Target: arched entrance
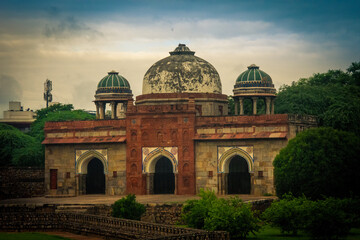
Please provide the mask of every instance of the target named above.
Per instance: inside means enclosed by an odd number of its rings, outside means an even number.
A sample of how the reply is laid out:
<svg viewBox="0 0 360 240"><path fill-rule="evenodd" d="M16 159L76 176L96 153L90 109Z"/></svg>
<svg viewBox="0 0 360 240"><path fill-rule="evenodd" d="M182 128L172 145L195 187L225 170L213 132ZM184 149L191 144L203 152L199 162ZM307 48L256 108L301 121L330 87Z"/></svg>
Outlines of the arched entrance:
<svg viewBox="0 0 360 240"><path fill-rule="evenodd" d="M228 194L250 194L251 189L250 176L248 164L246 160L238 155L236 155L230 160L229 167L229 171L227 177L228 188L227 191Z"/></svg>
<svg viewBox="0 0 360 240"><path fill-rule="evenodd" d="M86 194L105 194L105 181L104 166L102 162L98 159L96 158L92 158L94 159L90 160L87 166L86 185Z"/></svg>
<svg viewBox="0 0 360 240"><path fill-rule="evenodd" d="M156 162L155 166L154 181L154 189L153 193L156 194L174 194L175 186L175 176L173 172L173 166L170 160L166 157L162 157Z"/></svg>

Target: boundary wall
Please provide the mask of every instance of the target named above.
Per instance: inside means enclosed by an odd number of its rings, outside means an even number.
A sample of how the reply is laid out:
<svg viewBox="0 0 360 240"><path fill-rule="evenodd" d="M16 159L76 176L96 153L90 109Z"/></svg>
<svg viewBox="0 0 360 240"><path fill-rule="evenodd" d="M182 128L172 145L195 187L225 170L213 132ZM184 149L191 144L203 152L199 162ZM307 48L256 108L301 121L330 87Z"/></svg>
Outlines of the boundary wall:
<svg viewBox="0 0 360 240"><path fill-rule="evenodd" d="M24 206L9 205L7 206L0 206L0 231L5 232L17 231L19 232L52 231L60 231L76 233L76 234L91 235L109 239L119 239L124 240L137 239L192 240L218 240L230 240L228 232L210 232L196 229L184 228L161 224L149 223L138 221L102 216L81 213L63 212L54 212L55 206L49 206L45 207L39 206L28 207Z"/></svg>

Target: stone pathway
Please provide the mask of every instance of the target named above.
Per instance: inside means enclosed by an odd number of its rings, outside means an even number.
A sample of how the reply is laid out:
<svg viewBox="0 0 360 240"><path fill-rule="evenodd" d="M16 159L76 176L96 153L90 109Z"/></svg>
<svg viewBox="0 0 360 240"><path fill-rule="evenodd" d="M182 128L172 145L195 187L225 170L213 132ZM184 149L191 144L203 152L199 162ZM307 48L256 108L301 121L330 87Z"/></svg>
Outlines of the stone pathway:
<svg viewBox="0 0 360 240"><path fill-rule="evenodd" d="M89 236L79 235L71 233L65 232L44 232L44 234L53 235L64 237L69 238L67 239L78 240L95 240L104 239L102 238L93 236Z"/></svg>
<svg viewBox="0 0 360 240"><path fill-rule="evenodd" d="M0 205L3 204L61 204L102 204L111 205L117 200L125 196L91 195L80 195L82 196L70 197L40 197L28 198L8 199L0 201ZM138 202L145 204L151 203L155 204L172 203L182 203L190 199L198 199L199 197L195 195L176 195L167 194L163 195L137 195L136 198ZM272 199L277 197L271 196L265 196L243 195L228 195L224 196L222 195L218 197L227 198L237 196L245 201L250 201L264 199Z"/></svg>

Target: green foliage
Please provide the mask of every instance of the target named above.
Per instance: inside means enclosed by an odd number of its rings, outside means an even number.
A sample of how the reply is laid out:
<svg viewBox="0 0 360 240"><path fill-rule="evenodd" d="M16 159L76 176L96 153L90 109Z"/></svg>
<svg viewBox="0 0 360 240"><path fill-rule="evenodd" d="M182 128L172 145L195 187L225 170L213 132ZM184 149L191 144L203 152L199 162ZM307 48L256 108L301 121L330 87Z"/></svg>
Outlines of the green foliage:
<svg viewBox="0 0 360 240"><path fill-rule="evenodd" d="M271 226L280 228L282 233L285 232L291 233L295 235L300 231L306 232L316 239L336 239L347 236L351 228L355 226L359 223L359 200L349 199L343 199L327 198L323 200L311 201L303 196L299 198L294 198L290 195L286 195L284 198L273 203L262 215L262 216Z"/></svg>
<svg viewBox="0 0 360 240"><path fill-rule="evenodd" d="M17 166L36 166L41 167L39 166L44 166L44 156L42 146L40 142L39 142L35 139L32 140L34 141L29 141L25 147L19 148L14 149L12 163Z"/></svg>
<svg viewBox="0 0 360 240"><path fill-rule="evenodd" d="M234 238L245 239L250 232L254 234L260 230L260 220L253 215L250 204L243 203L241 199L237 198L233 198L229 200L222 199L218 199L213 203L212 207L209 212L208 216L205 220L204 229L214 231L218 230L225 231L229 232L230 236Z"/></svg>
<svg viewBox="0 0 360 240"><path fill-rule="evenodd" d="M0 123L0 131L3 130L18 130L18 129L10 125L2 123Z"/></svg>
<svg viewBox="0 0 360 240"><path fill-rule="evenodd" d="M36 116L37 120L41 119L46 118L49 113L59 112L66 111L70 111L74 108L72 104L62 104L58 103L60 104L55 104L47 108L43 108L39 110L36 111Z"/></svg>
<svg viewBox="0 0 360 240"><path fill-rule="evenodd" d="M65 105L58 104L51 106L48 110L42 109L37 111L37 113L40 112L42 113L36 117L38 118L32 123L30 134L41 142L44 140L44 130L45 122L52 121L62 121L85 120L92 120L96 118L94 116L82 110L67 110L73 108L71 104Z"/></svg>
<svg viewBox="0 0 360 240"><path fill-rule="evenodd" d="M141 216L146 210L144 205L137 202L136 201L136 197L134 194L130 194L125 197L118 200L111 206L112 208L112 216L115 217L129 219L136 220L140 220Z"/></svg>
<svg viewBox="0 0 360 240"><path fill-rule="evenodd" d="M353 224L354 215L344 210L343 202L348 200L341 200L332 198L328 198L324 200L313 201L309 201L304 208L304 215L303 217L305 221L304 231L310 234L313 238L320 239L336 239L347 236Z"/></svg>
<svg viewBox="0 0 360 240"><path fill-rule="evenodd" d="M288 144L276 157L273 163L274 167L274 183L277 194L280 198L283 194L291 192L294 196L302 196L303 194L312 199L319 199L324 196L343 197L360 196L360 184L357 176L360 170L360 165L358 161L360 153L359 137L354 134L347 132L335 130L331 128L317 128L308 130L298 134L294 139L290 140Z"/></svg>
<svg viewBox="0 0 360 240"><path fill-rule="evenodd" d="M4 124L0 124L0 166L6 166L10 165L21 166L44 166L44 147L40 144L44 139L44 128L45 122L50 121L86 120L94 119L95 117L81 110L72 110L73 106L71 104L65 105L57 104L37 111L37 118L32 125L29 135L25 134L19 130L11 126Z"/></svg>
<svg viewBox="0 0 360 240"><path fill-rule="evenodd" d="M205 191L202 189L200 189L200 193L197 195L201 197L201 199L199 200L190 200L186 201L183 207L182 212L181 218L183 222L184 222L190 227L194 228L203 229L204 227L206 217L207 218L211 208L213 204L217 199L216 195L211 191Z"/></svg>
<svg viewBox="0 0 360 240"><path fill-rule="evenodd" d="M230 115L234 115L235 113L235 108L234 99L230 96L228 96L228 114Z"/></svg>
<svg viewBox="0 0 360 240"><path fill-rule="evenodd" d="M39 143L32 137L27 135L19 130L15 128L10 126L6 126L5 124L0 124L0 166L7 166L11 165L22 166L32 166L37 165L38 161L42 159L41 151L39 151Z"/></svg>
<svg viewBox="0 0 360 240"><path fill-rule="evenodd" d="M360 62L354 63L348 68L348 72L344 72L340 70L330 70L326 73L318 73L306 79L302 79L289 85L281 86L275 103L275 109L276 113L281 113L304 114L318 116L320 126L329 126L340 130L349 131L360 134L359 120L360 116Z"/></svg>
<svg viewBox="0 0 360 240"><path fill-rule="evenodd" d="M282 233L288 233L293 235L297 235L298 231L304 228L303 210L303 203L307 200L305 197L295 198L291 195L284 195L282 200L277 201L273 202L270 207L265 210L262 215L262 218L267 222L273 227L281 228L280 229Z"/></svg>
<svg viewBox="0 0 360 240"><path fill-rule="evenodd" d="M182 211L181 219L190 227L198 228L208 230L213 230L226 231L230 233L231 237L236 237L244 240L248 234L257 232L260 228L259 223L259 219L255 217L251 209L250 205L243 203L240 198L222 199L218 199L214 193L215 192L200 190L199 196L202 198L198 200L188 200L184 205Z"/></svg>

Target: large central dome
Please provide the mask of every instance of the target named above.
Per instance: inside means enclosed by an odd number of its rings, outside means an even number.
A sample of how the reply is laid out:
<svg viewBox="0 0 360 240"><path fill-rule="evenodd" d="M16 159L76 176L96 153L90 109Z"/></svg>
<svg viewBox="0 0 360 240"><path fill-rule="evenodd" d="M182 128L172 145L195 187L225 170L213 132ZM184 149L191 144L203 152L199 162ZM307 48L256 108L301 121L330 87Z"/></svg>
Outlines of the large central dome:
<svg viewBox="0 0 360 240"><path fill-rule="evenodd" d="M222 90L220 78L218 73L212 65L206 61L194 55L196 53L192 51L184 44L180 44L173 52L170 52L170 56L163 59L157 62L151 66L144 76L142 94L161 93L214 93L221 94Z"/></svg>

